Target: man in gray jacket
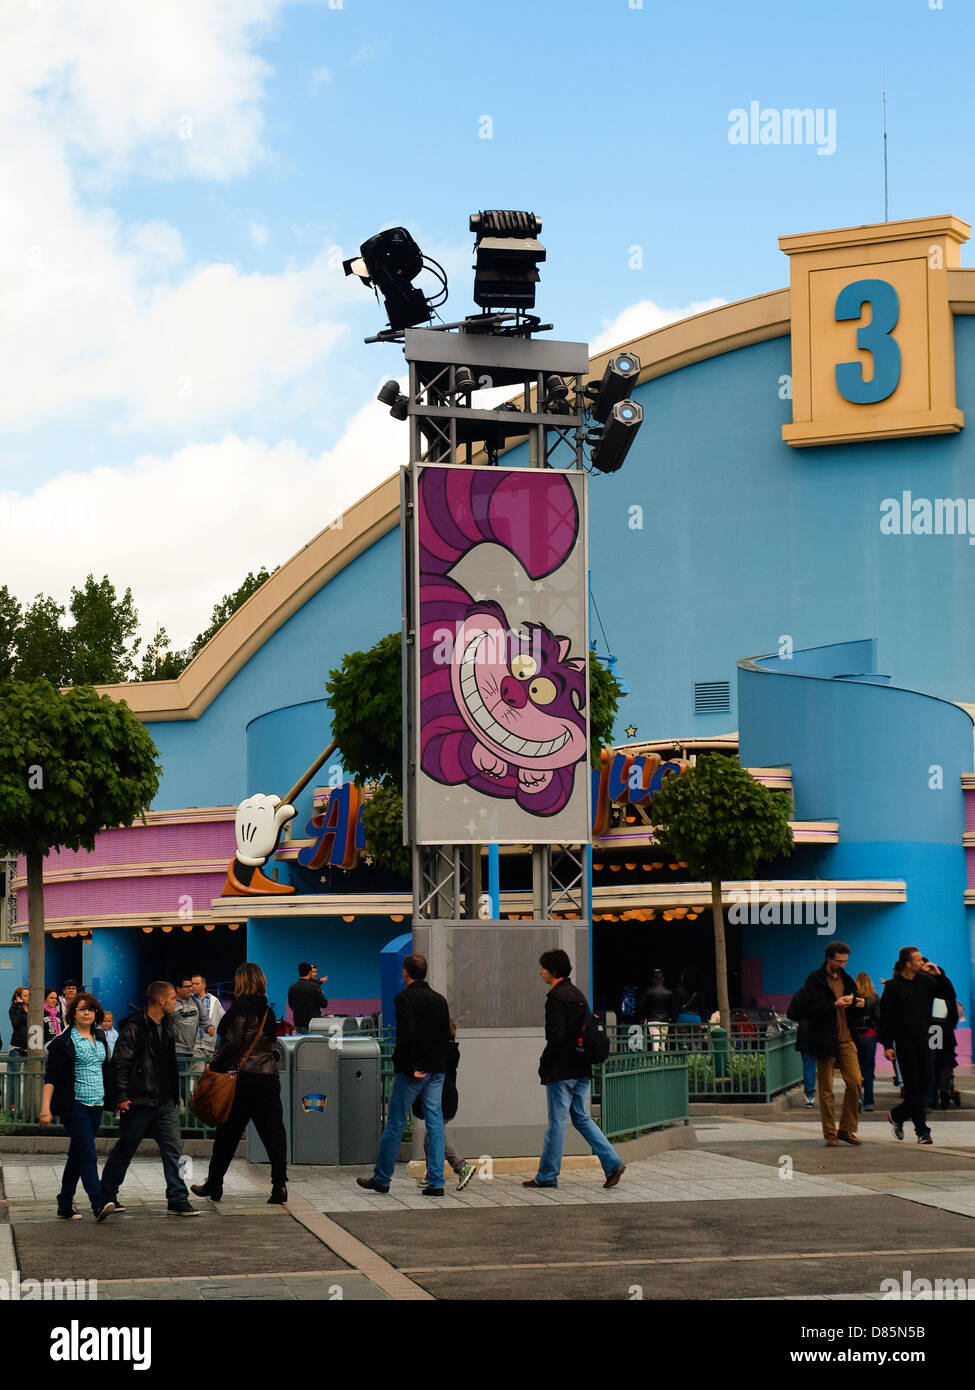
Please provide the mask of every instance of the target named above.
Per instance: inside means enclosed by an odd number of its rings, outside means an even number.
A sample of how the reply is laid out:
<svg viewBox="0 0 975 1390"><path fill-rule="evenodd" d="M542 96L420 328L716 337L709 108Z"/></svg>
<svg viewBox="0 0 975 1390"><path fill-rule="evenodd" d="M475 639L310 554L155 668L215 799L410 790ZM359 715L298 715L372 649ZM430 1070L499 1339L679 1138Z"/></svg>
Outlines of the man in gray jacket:
<svg viewBox="0 0 975 1390"><path fill-rule="evenodd" d="M199 1031L207 1022L201 1003L192 992L192 977L183 975L176 978L176 1002L171 1015L176 1035L176 1055L178 1061L188 1062L192 1057L198 1041Z"/></svg>

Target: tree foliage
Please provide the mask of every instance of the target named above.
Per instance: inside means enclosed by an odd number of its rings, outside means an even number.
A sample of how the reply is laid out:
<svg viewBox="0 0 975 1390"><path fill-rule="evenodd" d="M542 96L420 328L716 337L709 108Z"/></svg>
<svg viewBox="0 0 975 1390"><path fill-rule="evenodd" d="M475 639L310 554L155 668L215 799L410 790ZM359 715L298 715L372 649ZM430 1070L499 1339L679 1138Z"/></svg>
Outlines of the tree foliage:
<svg viewBox="0 0 975 1390"><path fill-rule="evenodd" d="M678 776L666 777L646 811L655 828L655 837L678 860L686 862L691 874L706 879L752 879L759 862L791 854L794 842L789 820L789 799L787 793L771 791L755 780L736 758L714 753L699 756L695 766Z"/></svg>
<svg viewBox="0 0 975 1390"><path fill-rule="evenodd" d="M107 826L129 825L148 808L158 788L157 750L149 734L125 704L99 695L89 687L75 687L63 695L44 679L32 682L0 681L0 842L10 853L45 853L56 847L93 850L96 833Z"/></svg>

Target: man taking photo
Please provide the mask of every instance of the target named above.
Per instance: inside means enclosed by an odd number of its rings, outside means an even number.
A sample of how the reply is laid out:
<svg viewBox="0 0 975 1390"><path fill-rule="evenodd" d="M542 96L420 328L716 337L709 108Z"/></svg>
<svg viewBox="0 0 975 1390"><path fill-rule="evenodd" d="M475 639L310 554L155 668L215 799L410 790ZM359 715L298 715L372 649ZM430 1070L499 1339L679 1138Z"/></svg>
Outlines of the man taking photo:
<svg viewBox="0 0 975 1390"><path fill-rule="evenodd" d="M943 999L949 1007L955 1000L955 990L946 975L925 972L922 954L917 947L907 946L900 951L894 976L886 984L881 1000L879 1034L886 1059L893 1061L895 1057L904 1083L903 1101L886 1115L897 1139L902 1141L904 1119L911 1118L919 1144L928 1145L934 1143L926 1121L925 1100L933 1079L933 1052L937 1049L939 1024L933 1022L934 999Z"/></svg>

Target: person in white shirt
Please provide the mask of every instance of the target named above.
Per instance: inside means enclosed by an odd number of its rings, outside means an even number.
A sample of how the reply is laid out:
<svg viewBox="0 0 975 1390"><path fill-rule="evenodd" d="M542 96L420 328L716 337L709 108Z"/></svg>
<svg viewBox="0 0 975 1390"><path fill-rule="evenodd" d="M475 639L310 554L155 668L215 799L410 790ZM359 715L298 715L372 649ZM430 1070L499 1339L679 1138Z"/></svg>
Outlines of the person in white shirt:
<svg viewBox="0 0 975 1390"><path fill-rule="evenodd" d="M216 1044L216 1028L225 1012L217 997L207 992L205 976L196 973L192 978L192 991L207 1021L201 1025L194 1054L195 1057L209 1058L213 1055Z"/></svg>

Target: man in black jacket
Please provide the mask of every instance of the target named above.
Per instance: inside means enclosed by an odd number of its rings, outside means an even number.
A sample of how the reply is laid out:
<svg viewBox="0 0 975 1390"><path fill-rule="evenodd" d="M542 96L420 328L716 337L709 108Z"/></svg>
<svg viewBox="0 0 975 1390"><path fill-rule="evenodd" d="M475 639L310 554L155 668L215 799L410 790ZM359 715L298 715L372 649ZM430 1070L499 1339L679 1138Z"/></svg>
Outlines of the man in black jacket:
<svg viewBox="0 0 975 1390"><path fill-rule="evenodd" d="M402 974L405 988L396 997L396 1043L393 1055L394 1081L388 1112L372 1177L356 1179L359 1187L387 1194L405 1126L413 1101L421 1097L429 1144L427 1168L428 1184L422 1191L423 1196L443 1196L445 1144L441 1099L451 1040L448 1002L426 984L427 962L422 955L412 954L403 961Z"/></svg>
<svg viewBox="0 0 975 1390"><path fill-rule="evenodd" d="M312 963L300 962L298 968L299 979L290 986L288 992L288 1004L291 1009L295 1031L300 1034L307 1031L312 1017L321 1017L321 1011L329 1004L318 980L317 969Z"/></svg>
<svg viewBox="0 0 975 1390"><path fill-rule="evenodd" d="M845 943L836 941L826 947L826 961L820 969L812 973L790 1003L787 1017L806 1024L808 1029L808 1050L817 1058L817 1081L824 1138L827 1146L838 1146L840 1140L856 1146L862 1143L857 1134L859 1095L862 1080L856 1043L848 1018L848 1009L863 1008L864 999L857 995L854 981L844 970L851 951ZM845 1090L839 1130L836 1125L833 1089L834 1070L838 1064L845 1084Z"/></svg>
<svg viewBox="0 0 975 1390"><path fill-rule="evenodd" d="M584 994L570 982L571 963L565 951L556 949L543 953L539 959L541 978L550 988L545 1007L545 1047L539 1063L539 1078L546 1088L548 1123L536 1177L522 1183L529 1188L557 1188L561 1164L565 1129L569 1118L599 1159L605 1175L604 1188L613 1188L626 1171L620 1157L589 1115L588 1103L592 1066L580 1049L580 1039L589 1014L589 1005Z"/></svg>
<svg viewBox="0 0 975 1390"><path fill-rule="evenodd" d="M119 1137L108 1156L102 1175L102 1198L118 1207L117 1193L133 1156L144 1137L156 1140L164 1169L168 1212L182 1216L197 1216L199 1212L189 1204L187 1188L180 1173L181 1144L179 1075L175 1049L175 1031L171 1016L176 1000L176 991L170 982L156 981L147 986L146 1008L128 1016L119 1024L119 1035L111 1058L119 1116Z"/></svg>
<svg viewBox="0 0 975 1390"><path fill-rule="evenodd" d="M949 1006L955 1001L955 990L945 974L930 974L925 971L921 952L914 946L905 946L899 953L898 964L900 968L886 984L881 1000L879 1034L886 1058L892 1061L896 1058L904 1084L904 1100L886 1115L898 1140L903 1139L903 1123L908 1116L912 1120L919 1144L929 1145L933 1142L926 1120L925 1099L932 1082L933 1070L933 1049L938 1047L937 1031L932 1037L932 1011L934 998L944 999Z"/></svg>

